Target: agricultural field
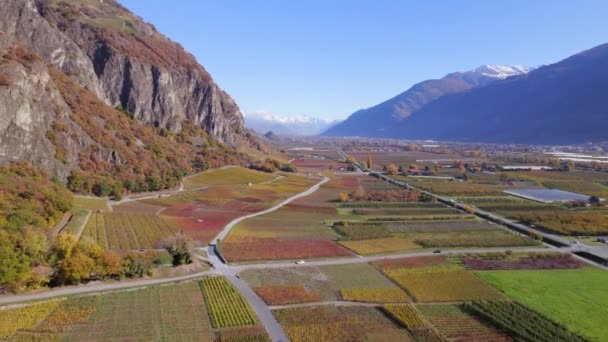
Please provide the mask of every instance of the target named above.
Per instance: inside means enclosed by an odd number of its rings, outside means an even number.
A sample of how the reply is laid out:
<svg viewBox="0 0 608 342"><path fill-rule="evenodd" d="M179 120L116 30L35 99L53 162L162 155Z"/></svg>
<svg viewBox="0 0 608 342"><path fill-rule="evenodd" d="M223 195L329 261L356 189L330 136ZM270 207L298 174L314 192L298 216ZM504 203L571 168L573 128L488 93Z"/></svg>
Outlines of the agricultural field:
<svg viewBox="0 0 608 342"><path fill-rule="evenodd" d="M228 168L213 169L194 175L187 177L183 180L184 187L186 190L190 190L207 186L228 185L246 185L250 183L255 184L269 181L275 178L278 175L239 167L226 167Z"/></svg>
<svg viewBox="0 0 608 342"><path fill-rule="evenodd" d="M570 254L549 252L544 253L510 254L504 253L492 253L463 255L459 257L461 263L466 269L473 270L533 270L556 269L576 269L584 267L586 264L582 261L574 257Z"/></svg>
<svg viewBox="0 0 608 342"><path fill-rule="evenodd" d="M236 242L221 242L221 250L222 256L230 262L238 262L268 260L292 260L348 256L353 255L349 251L332 241L324 239L291 239L269 238L243 238Z"/></svg>
<svg viewBox="0 0 608 342"><path fill-rule="evenodd" d="M199 282L202 291L204 295L208 311L210 314L212 324L214 328L220 328L255 325L257 321L254 311L249 305L247 301L229 281L223 277L207 277Z"/></svg>
<svg viewBox="0 0 608 342"><path fill-rule="evenodd" d="M68 222L62 230L62 232L66 232L74 235L78 234L80 229L86 222L87 217L91 210L83 209L75 209L72 214Z"/></svg>
<svg viewBox="0 0 608 342"><path fill-rule="evenodd" d="M608 324L608 294L605 290L605 285L608 280L608 273L603 269L587 267L582 269L568 270L528 270L506 271L477 271L478 276L510 297L566 327L576 333L597 341L604 341L608 339L608 332L605 328Z"/></svg>
<svg viewBox="0 0 608 342"><path fill-rule="evenodd" d="M473 273L465 270L455 265L442 265L438 266L389 269L384 271L385 274L407 291L410 296L417 302L427 303L432 302L445 302L462 301L482 299L494 299L503 297L499 292L492 287L486 284Z"/></svg>
<svg viewBox="0 0 608 342"><path fill-rule="evenodd" d="M421 314L413 305L405 304L400 304L396 305L383 305L382 310L408 330L415 341L443 342L447 342L447 338L446 340Z"/></svg>
<svg viewBox="0 0 608 342"><path fill-rule="evenodd" d="M417 305L417 308L443 336L452 341L488 341L503 342L512 341L511 337L485 322L481 319L464 310L463 306L450 304L431 304L427 305Z"/></svg>
<svg viewBox="0 0 608 342"><path fill-rule="evenodd" d="M503 193L504 187L496 186L481 184L477 184L462 182L409 182L410 185L440 195L453 197L470 196L499 196Z"/></svg>
<svg viewBox="0 0 608 342"><path fill-rule="evenodd" d="M108 201L104 198L100 198L81 196L74 196L74 201L73 206L77 209L83 209L95 211L109 211Z"/></svg>
<svg viewBox="0 0 608 342"><path fill-rule="evenodd" d="M394 252L408 250L413 250L421 248L419 245L405 239L397 237L386 237L388 238L383 238L367 240L346 240L338 242L341 245L358 254L363 255L367 255Z"/></svg>
<svg viewBox="0 0 608 342"><path fill-rule="evenodd" d="M512 213L511 217L521 222L532 224L541 229L550 232L562 235L575 235L592 236L608 234L608 217L605 213L599 212L573 212L569 211L561 212L538 212L521 211L516 213Z"/></svg>
<svg viewBox="0 0 608 342"><path fill-rule="evenodd" d="M320 306L318 307L276 310L272 312L286 332L292 342L344 341L375 341L379 340L388 341L412 341L406 330L401 328L382 312L378 308L372 307Z"/></svg>
<svg viewBox="0 0 608 342"><path fill-rule="evenodd" d="M320 172L321 171L341 171L339 170L345 171L347 164L339 161L330 159L310 158L297 158L291 162L291 164L301 170L308 170Z"/></svg>
<svg viewBox="0 0 608 342"><path fill-rule="evenodd" d="M124 250L145 249L158 248L160 243L164 240L178 233L179 227L169 221L157 216L144 214L95 213L93 213L86 225L82 237L90 239L97 242L101 246L111 249Z"/></svg>
<svg viewBox="0 0 608 342"><path fill-rule="evenodd" d="M218 293L214 292L213 305L204 301L204 286L195 280L171 285L158 286L98 295L92 295L47 301L14 308L5 308L0 311L0 339L20 341L109 341L113 340L140 341L269 341L264 329L255 323L257 319L252 313L240 310L239 301L240 294L226 296L225 287L221 285ZM234 320L248 325L244 327L213 328L212 322L227 322L219 318L227 315ZM207 308L227 300L229 305L222 304L222 311L213 311L208 314Z"/></svg>
<svg viewBox="0 0 608 342"><path fill-rule="evenodd" d="M517 340L548 342L560 341L567 342L587 341L587 339L569 331L562 326L556 323L534 311L520 304L506 301L478 301L471 303L467 303L463 306L468 312L472 312L483 319L490 321L498 327L506 331Z"/></svg>
<svg viewBox="0 0 608 342"><path fill-rule="evenodd" d="M278 301L297 303L310 302L313 297L317 301L336 301L341 300L366 301L372 295L381 296L379 301L387 301L387 297L405 299L402 294L398 294L399 288L370 265L364 263L317 267L299 267L270 269L247 270L240 273L240 277L259 293L270 291L266 289L280 289L281 293L280 300L278 294L266 301L270 305L278 305ZM357 296L358 300L352 300L355 297L343 298L344 291Z"/></svg>

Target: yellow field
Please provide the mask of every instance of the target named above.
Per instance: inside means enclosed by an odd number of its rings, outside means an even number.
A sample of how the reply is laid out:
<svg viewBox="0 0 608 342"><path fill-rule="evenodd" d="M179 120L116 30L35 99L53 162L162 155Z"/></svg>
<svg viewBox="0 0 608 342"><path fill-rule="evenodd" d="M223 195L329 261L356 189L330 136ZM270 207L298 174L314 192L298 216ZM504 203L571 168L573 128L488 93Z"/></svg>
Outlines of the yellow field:
<svg viewBox="0 0 608 342"><path fill-rule="evenodd" d="M389 238L385 238L368 240L346 241L341 241L338 243L358 254L364 255L394 252L399 251L417 249L421 247L412 242L407 240L395 237L391 237Z"/></svg>

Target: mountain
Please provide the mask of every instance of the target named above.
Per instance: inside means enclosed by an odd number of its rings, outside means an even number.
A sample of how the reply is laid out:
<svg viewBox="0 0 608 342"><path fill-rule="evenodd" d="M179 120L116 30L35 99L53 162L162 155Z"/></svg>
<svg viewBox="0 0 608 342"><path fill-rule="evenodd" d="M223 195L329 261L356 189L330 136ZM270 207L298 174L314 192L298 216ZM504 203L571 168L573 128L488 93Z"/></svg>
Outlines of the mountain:
<svg viewBox="0 0 608 342"><path fill-rule="evenodd" d="M505 66L485 65L471 71L451 73L440 79L429 80L418 83L406 91L388 100L370 108L357 111L342 122L325 131L322 135L331 136L351 136L388 137L387 131L407 118L419 109L441 97L446 95L464 92L476 87L485 86L499 80L529 72L534 68L521 66Z"/></svg>
<svg viewBox="0 0 608 342"><path fill-rule="evenodd" d="M445 96L423 107L391 129L386 131L386 136L413 139L427 139L508 143L549 144L570 144L608 140L608 62L608 44L604 44L570 57L557 63L541 67L527 74L507 78L483 87L478 87L462 93Z"/></svg>
<svg viewBox="0 0 608 342"><path fill-rule="evenodd" d="M262 111L258 111L245 114L245 125L249 128L261 133L272 131L276 134L283 135L317 135L325 131L338 122L324 119L307 116L290 117L277 115Z"/></svg>
<svg viewBox="0 0 608 342"><path fill-rule="evenodd" d="M89 192L95 187L106 189L108 183L125 185L129 190L149 190L172 185L184 172L234 162L239 158L232 147L249 140L242 114L233 99L216 85L205 69L177 43L173 42L113 0L2 0L0 15L0 163L26 159L64 181L72 181L75 190Z"/></svg>

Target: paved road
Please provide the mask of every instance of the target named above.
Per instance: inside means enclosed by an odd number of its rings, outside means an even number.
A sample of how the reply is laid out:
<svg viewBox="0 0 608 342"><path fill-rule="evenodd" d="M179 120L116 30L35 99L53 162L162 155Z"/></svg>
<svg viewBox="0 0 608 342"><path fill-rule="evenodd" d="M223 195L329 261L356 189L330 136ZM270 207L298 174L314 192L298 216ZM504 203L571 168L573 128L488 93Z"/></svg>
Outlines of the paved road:
<svg viewBox="0 0 608 342"><path fill-rule="evenodd" d="M441 253L435 253L431 251L394 254L386 255L365 256L313 261L308 261L302 265L297 265L293 262L281 262L273 263L251 264L234 265L230 266L231 269L240 272L247 270L256 269L287 268L292 267L323 266L365 263L382 260L408 258L437 255L463 254L470 253L478 253L501 252L509 251L525 253L534 252L549 252L569 253L573 250L570 248L550 249L539 247L520 248L516 247L506 247L504 248L484 248L454 249L446 250Z"/></svg>
<svg viewBox="0 0 608 342"><path fill-rule="evenodd" d="M39 293L19 295L4 296L0 296L0 305L20 303L37 300L42 300L51 298L71 295L93 293L110 291L141 287L171 283L189 280L211 275L218 274L216 270L210 270L177 277L156 279L143 279L131 281L122 281L114 283L95 284L83 285L71 287L63 287Z"/></svg>
<svg viewBox="0 0 608 342"><path fill-rule="evenodd" d="M288 342L289 340L283 329L273 315L270 309L256 293L242 280L238 277L236 272L219 258L214 247L210 246L208 249L209 262L215 267L217 272L227 278L245 297L255 312L258 318L273 342Z"/></svg>
<svg viewBox="0 0 608 342"><path fill-rule="evenodd" d="M265 210L237 218L227 224L224 228L213 240L208 249L208 256L210 262L217 272L223 275L244 295L254 310L268 334L274 342L287 342L289 340L283 329L273 316L269 308L255 292L243 281L238 277L236 272L232 267L225 264L221 258L217 255L215 246L219 240L223 240L230 232L233 227L244 220L258 216L267 214L277 210L295 200L310 195L319 189L321 185L330 180L325 175L322 180L307 190L303 192L290 197L278 204Z"/></svg>
<svg viewBox="0 0 608 342"><path fill-rule="evenodd" d="M265 210L247 215L237 218L226 225L222 231L212 240L211 244L216 244L218 240L223 240L229 233L232 228L236 225L244 220L258 216L264 215L272 212L277 210L295 200L309 195L313 193L318 190L320 186L330 180L328 177L324 176L322 180L307 190L301 193L295 195L272 207Z"/></svg>

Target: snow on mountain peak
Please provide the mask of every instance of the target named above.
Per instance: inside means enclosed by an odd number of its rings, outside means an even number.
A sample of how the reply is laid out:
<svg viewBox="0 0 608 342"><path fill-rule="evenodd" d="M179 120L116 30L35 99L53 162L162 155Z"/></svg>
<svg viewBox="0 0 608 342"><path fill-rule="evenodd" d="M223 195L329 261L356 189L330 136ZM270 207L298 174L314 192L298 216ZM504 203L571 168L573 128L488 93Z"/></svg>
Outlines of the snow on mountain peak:
<svg viewBox="0 0 608 342"><path fill-rule="evenodd" d="M483 65L472 71L473 72L484 76L501 79L517 75L525 74L535 69L534 67L523 66L519 65Z"/></svg>

